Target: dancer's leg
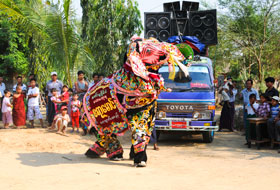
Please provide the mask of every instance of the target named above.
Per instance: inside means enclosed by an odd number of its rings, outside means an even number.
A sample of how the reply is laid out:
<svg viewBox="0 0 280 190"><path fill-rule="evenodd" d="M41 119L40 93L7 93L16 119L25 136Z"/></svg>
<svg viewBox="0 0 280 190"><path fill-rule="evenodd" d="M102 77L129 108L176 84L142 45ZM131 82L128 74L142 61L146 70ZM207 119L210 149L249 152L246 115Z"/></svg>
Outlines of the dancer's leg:
<svg viewBox="0 0 280 190"><path fill-rule="evenodd" d="M93 146L89 148L87 152L85 154L87 157L92 158L98 158L105 153L106 147L106 139L104 135L99 135L98 133L97 138L97 140Z"/></svg>
<svg viewBox="0 0 280 190"><path fill-rule="evenodd" d="M113 134L113 135L106 136L106 143L108 143L106 151L107 157L112 160L119 161L117 160L122 160L123 158L123 149L120 142L117 138L117 136Z"/></svg>

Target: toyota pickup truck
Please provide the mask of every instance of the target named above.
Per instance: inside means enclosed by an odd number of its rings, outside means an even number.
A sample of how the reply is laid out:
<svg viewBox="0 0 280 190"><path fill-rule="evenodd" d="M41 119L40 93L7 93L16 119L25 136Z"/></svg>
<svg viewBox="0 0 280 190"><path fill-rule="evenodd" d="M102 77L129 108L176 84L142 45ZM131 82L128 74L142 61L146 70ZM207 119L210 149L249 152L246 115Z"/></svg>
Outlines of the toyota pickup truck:
<svg viewBox="0 0 280 190"><path fill-rule="evenodd" d="M172 92L161 92L158 99L158 105L155 123L155 126L158 134L162 132L169 132L173 131L182 132L193 134L202 134L203 140L206 143L211 143L214 138L214 132L219 129L214 120L215 114L215 93L213 81L213 69L211 60L206 57L198 57L195 61L189 62L190 65L188 69L190 77L185 77L179 67L175 68L176 73L174 81L169 79L168 65L164 65L159 71L164 79L166 88L171 88Z"/></svg>

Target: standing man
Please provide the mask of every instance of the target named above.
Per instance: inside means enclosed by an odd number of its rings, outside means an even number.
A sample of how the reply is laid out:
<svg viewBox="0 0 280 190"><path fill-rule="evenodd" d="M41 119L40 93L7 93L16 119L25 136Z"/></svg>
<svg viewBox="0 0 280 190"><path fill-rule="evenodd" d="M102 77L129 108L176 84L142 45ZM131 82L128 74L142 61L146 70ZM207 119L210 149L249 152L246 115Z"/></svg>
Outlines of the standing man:
<svg viewBox="0 0 280 190"><path fill-rule="evenodd" d="M256 89L252 88L253 84L253 80L252 79L248 79L245 84L246 88L241 91L240 98L241 99L243 100L243 116L244 128L246 128L247 113L245 109L248 104L250 103L249 101L249 97L251 94L255 94L256 95L256 99L257 101L260 100L258 91Z"/></svg>
<svg viewBox="0 0 280 190"><path fill-rule="evenodd" d="M99 81L103 80L104 76L105 75L101 73L100 75L99 73Z"/></svg>
<svg viewBox="0 0 280 190"><path fill-rule="evenodd" d="M231 125L230 129L235 130L234 122L235 110L235 101L237 93L238 92L236 86L236 81L234 81L232 82L232 86L230 86L229 92L229 96L230 98L229 103L231 107L230 108L230 113Z"/></svg>
<svg viewBox="0 0 280 190"><path fill-rule="evenodd" d="M77 99L82 102L83 102L83 98L88 89L88 83L84 78L84 72L82 71L78 71L77 76L78 74L78 80L75 82L75 86L76 92L77 93L79 98Z"/></svg>
<svg viewBox="0 0 280 190"><path fill-rule="evenodd" d="M4 96L4 92L6 88L6 87L3 81L3 77L4 76L0 75L0 121L2 121L2 113L1 109Z"/></svg>
<svg viewBox="0 0 280 190"><path fill-rule="evenodd" d="M97 73L93 73L92 77L93 81L89 84L89 88L91 88L93 86L95 86L93 85L99 82L99 75Z"/></svg>
<svg viewBox="0 0 280 190"><path fill-rule="evenodd" d="M266 84L267 88L265 92L266 95L268 99L268 102L271 103L272 97L275 96L279 97L279 93L278 90L275 89L273 85L274 85L275 81L276 80L272 77L269 77L265 79Z"/></svg>
<svg viewBox="0 0 280 190"><path fill-rule="evenodd" d="M26 85L22 83L22 78L23 80L22 76L18 76L17 79L17 85L16 83L13 87L13 91L15 94L17 86L21 86L22 88L22 93L26 94L27 89Z"/></svg>
<svg viewBox="0 0 280 190"><path fill-rule="evenodd" d="M51 126L54 118L53 114L49 114L55 111L55 106L53 102L51 101L52 93L51 91L54 87L57 91L57 95L60 96L62 91L63 83L57 79L57 72L52 72L51 75L51 80L47 82L46 89L46 90L48 94L47 102L48 112L47 110L48 114L47 117L49 126Z"/></svg>

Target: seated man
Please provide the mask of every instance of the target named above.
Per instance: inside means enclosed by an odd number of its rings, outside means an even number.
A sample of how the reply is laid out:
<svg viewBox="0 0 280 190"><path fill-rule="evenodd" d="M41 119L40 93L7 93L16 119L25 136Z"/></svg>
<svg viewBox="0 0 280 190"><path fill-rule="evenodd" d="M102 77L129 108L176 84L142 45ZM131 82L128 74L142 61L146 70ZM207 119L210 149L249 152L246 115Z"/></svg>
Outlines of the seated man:
<svg viewBox="0 0 280 190"><path fill-rule="evenodd" d="M256 118L257 116L257 110L260 104L256 103L256 95L254 94L250 94L249 98L249 102L245 107L245 108L247 112L247 118ZM248 140L250 139L254 139L256 135L255 132L255 127L254 125L250 125L249 121L247 119L245 129L246 140L247 142L245 145L249 144Z"/></svg>
<svg viewBox="0 0 280 190"><path fill-rule="evenodd" d="M67 113L67 108L66 106L62 106L61 109L61 113L60 113L56 115L52 124L51 130L52 129L57 129L58 134L61 131L64 135L67 128L69 121L70 123L70 118L68 114Z"/></svg>

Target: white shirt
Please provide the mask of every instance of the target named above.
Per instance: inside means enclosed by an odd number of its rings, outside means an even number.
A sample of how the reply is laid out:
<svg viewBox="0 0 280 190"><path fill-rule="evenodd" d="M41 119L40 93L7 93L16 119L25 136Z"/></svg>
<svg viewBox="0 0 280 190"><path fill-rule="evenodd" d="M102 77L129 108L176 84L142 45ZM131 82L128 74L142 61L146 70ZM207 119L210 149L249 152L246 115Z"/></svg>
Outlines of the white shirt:
<svg viewBox="0 0 280 190"><path fill-rule="evenodd" d="M6 97L4 97L2 105L2 110L0 110L4 113L13 111L12 110L12 108L6 105L8 104L12 104L10 102L10 98Z"/></svg>
<svg viewBox="0 0 280 190"><path fill-rule="evenodd" d="M236 95L238 91L236 91L238 90L234 88L232 91L233 95L230 95L230 99L229 102L235 102Z"/></svg>
<svg viewBox="0 0 280 190"><path fill-rule="evenodd" d="M0 85L0 93L1 93L0 97L4 97L4 91L6 88L4 83L2 82Z"/></svg>
<svg viewBox="0 0 280 190"><path fill-rule="evenodd" d="M222 100L225 101L229 101L230 99L229 95L228 94L224 89L222 92Z"/></svg>
<svg viewBox="0 0 280 190"><path fill-rule="evenodd" d="M25 84L22 84L22 91L26 91L27 89L27 88ZM16 88L18 84L15 84L13 87L13 92L16 92Z"/></svg>
<svg viewBox="0 0 280 190"><path fill-rule="evenodd" d="M39 94L35 97L29 98L28 101L28 106L39 106L39 102L40 92L38 87L33 87L35 88L30 87L28 91L27 96L35 94Z"/></svg>
<svg viewBox="0 0 280 190"><path fill-rule="evenodd" d="M247 114L250 115L255 115L256 114L250 104L247 104L246 108L247 110ZM253 105L254 108L257 112L257 110L259 106L259 104L255 102Z"/></svg>
<svg viewBox="0 0 280 190"><path fill-rule="evenodd" d="M71 103L72 111L75 112L80 108L77 107L79 107L81 103L80 102L79 100L75 101L72 101Z"/></svg>
<svg viewBox="0 0 280 190"><path fill-rule="evenodd" d="M67 123L70 122L70 118L68 114L65 114L64 116L61 114L57 114L54 119L55 120L59 119L59 118L63 119L67 121Z"/></svg>
<svg viewBox="0 0 280 190"><path fill-rule="evenodd" d="M60 102L61 100L57 97L59 96L52 96L51 99L51 101L55 102L54 101Z"/></svg>

